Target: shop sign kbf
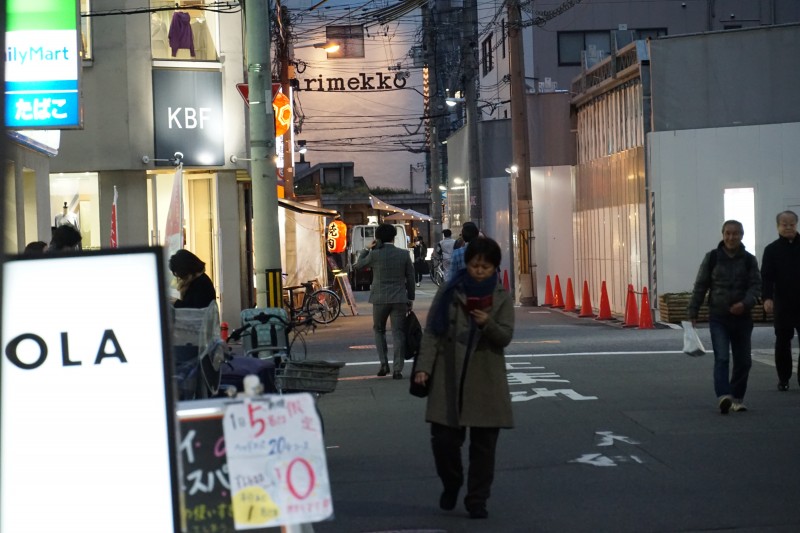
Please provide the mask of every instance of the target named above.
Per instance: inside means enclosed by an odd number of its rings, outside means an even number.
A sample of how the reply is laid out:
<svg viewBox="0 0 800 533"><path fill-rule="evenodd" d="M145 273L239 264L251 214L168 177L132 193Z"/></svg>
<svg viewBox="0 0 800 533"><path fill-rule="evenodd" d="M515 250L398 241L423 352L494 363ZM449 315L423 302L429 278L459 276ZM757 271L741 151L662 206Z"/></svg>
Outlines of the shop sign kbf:
<svg viewBox="0 0 800 533"><path fill-rule="evenodd" d="M155 142L156 159L172 159L176 151L184 154L183 163L188 166L224 166L224 156L222 112L222 76L220 72L211 72L158 69L153 71ZM170 165L169 161L157 162L155 164Z"/></svg>

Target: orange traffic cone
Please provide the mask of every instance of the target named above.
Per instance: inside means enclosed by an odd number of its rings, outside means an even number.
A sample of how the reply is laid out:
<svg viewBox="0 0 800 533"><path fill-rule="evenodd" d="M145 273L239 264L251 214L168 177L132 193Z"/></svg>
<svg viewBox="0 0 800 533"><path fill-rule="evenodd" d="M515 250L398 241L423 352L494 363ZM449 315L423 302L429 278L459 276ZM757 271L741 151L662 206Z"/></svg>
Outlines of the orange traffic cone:
<svg viewBox="0 0 800 533"><path fill-rule="evenodd" d="M654 329L653 321L651 313L647 287L644 287L643 289L641 301L641 311L639 321L639 329Z"/></svg>
<svg viewBox="0 0 800 533"><path fill-rule="evenodd" d="M566 311L573 312L577 310L576 306L571 278L568 278L566 292L564 310Z"/></svg>
<svg viewBox="0 0 800 533"><path fill-rule="evenodd" d="M589 293L588 282L584 281L582 297L581 307L579 317L593 317L595 316L593 312Z"/></svg>
<svg viewBox="0 0 800 533"><path fill-rule="evenodd" d="M623 327L637 327L639 324L639 315L633 285L629 283L626 303L626 307Z"/></svg>
<svg viewBox="0 0 800 533"><path fill-rule="evenodd" d="M611 320L613 319L610 308L610 304L605 281L603 281L601 287L601 295L599 313L597 320Z"/></svg>
<svg viewBox="0 0 800 533"><path fill-rule="evenodd" d="M553 293L551 283L550 275L546 275L546 282L544 302L543 306L552 306L553 302Z"/></svg>
<svg viewBox="0 0 800 533"><path fill-rule="evenodd" d="M555 308L564 308L564 302L558 274L555 277L554 291L553 298L553 302L552 306Z"/></svg>
<svg viewBox="0 0 800 533"><path fill-rule="evenodd" d="M510 287L508 275L508 271L504 269L503 280L503 287L506 291L510 291Z"/></svg>

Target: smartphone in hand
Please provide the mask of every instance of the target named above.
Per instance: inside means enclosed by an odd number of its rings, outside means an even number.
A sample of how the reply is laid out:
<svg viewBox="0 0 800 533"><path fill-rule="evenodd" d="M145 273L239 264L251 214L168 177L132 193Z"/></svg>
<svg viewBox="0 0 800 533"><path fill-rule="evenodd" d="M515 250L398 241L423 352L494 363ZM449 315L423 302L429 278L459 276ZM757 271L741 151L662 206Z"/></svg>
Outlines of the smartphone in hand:
<svg viewBox="0 0 800 533"><path fill-rule="evenodd" d="M466 309L469 313L474 310L482 310L490 308L492 304L493 298L491 294L486 296L480 297L467 297L466 304Z"/></svg>

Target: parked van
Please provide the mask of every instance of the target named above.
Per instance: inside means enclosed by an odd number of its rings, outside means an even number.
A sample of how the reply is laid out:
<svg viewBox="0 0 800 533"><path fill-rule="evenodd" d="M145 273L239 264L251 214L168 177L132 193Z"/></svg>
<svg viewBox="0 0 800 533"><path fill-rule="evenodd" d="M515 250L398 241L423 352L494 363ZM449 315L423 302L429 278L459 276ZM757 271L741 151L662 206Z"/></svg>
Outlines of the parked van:
<svg viewBox="0 0 800 533"><path fill-rule="evenodd" d="M357 271L353 270L352 266L357 261L361 251L365 249L369 243L375 240L375 231L379 225L372 224L370 225L356 225L351 227L351 233L348 239L348 245L347 252L349 277L352 287L357 290L364 290L368 289L372 281L372 272L370 267L366 267ZM408 241L405 226L402 224L393 224L397 231L394 241L394 245L400 249L407 249L413 263L413 249L408 248Z"/></svg>

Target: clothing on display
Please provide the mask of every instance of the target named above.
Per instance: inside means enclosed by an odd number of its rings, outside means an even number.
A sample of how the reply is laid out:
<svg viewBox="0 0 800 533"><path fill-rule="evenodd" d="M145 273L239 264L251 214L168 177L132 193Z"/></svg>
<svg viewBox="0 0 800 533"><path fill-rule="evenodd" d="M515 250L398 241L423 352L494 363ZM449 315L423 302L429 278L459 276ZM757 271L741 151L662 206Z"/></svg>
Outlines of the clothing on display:
<svg viewBox="0 0 800 533"><path fill-rule="evenodd" d="M168 34L167 25L159 13L151 13L151 39L152 53L153 57L167 57L169 48L168 43Z"/></svg>
<svg viewBox="0 0 800 533"><path fill-rule="evenodd" d="M199 17L191 22L191 27L193 38L195 54L196 59L203 60L217 60L217 56L216 51L209 27L204 17Z"/></svg>
<svg viewBox="0 0 800 533"><path fill-rule="evenodd" d="M194 40L190 21L191 19L189 13L177 11L174 12L168 34L170 46L172 53L172 57L176 57L179 49L189 49L192 58L196 57L194 45Z"/></svg>

